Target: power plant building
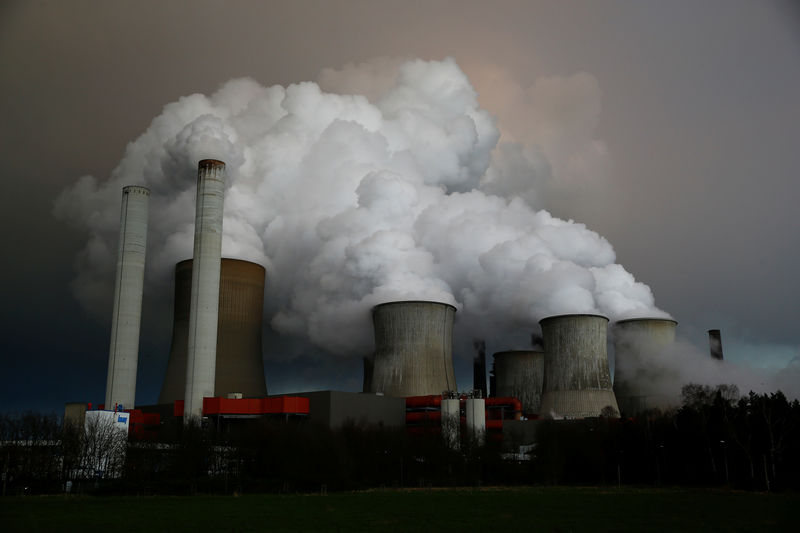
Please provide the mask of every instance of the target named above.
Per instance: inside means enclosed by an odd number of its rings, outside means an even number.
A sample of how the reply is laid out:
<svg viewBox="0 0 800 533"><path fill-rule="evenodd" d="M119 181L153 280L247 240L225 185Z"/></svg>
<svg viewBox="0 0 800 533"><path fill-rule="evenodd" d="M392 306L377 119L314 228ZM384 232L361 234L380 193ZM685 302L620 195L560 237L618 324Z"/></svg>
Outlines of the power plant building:
<svg viewBox="0 0 800 533"><path fill-rule="evenodd" d="M606 408L611 408L618 417L619 409L613 392L608 363L606 343L608 319L604 316L587 314L572 314L548 317L540 321L543 335L545 355L542 402L540 410L542 415L557 418L584 418L601 416Z"/></svg>
<svg viewBox="0 0 800 533"><path fill-rule="evenodd" d="M381 304L374 307L372 312L375 338L375 351L371 376L369 380L370 392L400 397L434 395L439 395L444 391L457 390L452 355L453 325L456 308L446 303L421 301L401 301Z"/></svg>
<svg viewBox="0 0 800 533"><path fill-rule="evenodd" d="M224 397L232 393L240 393L245 397L263 397L267 395L262 352L262 320L265 283L265 269L260 265L247 261L223 258L221 262L219 290L219 308L217 330L214 392L208 396ZM167 370L158 403L165 404L184 399L185 395L190 303L193 259L178 262L175 268L175 292L172 342Z"/></svg>
<svg viewBox="0 0 800 533"><path fill-rule="evenodd" d="M639 318L618 321L615 325L614 332L615 363L614 392L623 415L630 416L651 408L666 408L676 404L677 398L666 396L654 388L658 378L653 372L656 367L651 363L660 353L675 342L677 321L663 318Z"/></svg>
<svg viewBox="0 0 800 533"><path fill-rule="evenodd" d="M111 329L105 405L134 408L137 374L139 343L149 209L149 189L138 186L128 186L123 188L119 238Z"/></svg>
<svg viewBox="0 0 800 533"><path fill-rule="evenodd" d="M544 352L531 350L500 351L494 354L495 396L502 397L514 397L521 401L523 413L528 416L540 413L544 370Z"/></svg>

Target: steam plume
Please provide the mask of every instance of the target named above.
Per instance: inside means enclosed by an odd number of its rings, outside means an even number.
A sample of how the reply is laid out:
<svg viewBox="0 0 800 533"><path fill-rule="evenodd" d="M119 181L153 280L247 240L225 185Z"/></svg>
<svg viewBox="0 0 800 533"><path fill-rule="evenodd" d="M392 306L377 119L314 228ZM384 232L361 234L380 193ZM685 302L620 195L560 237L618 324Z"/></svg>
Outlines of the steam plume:
<svg viewBox="0 0 800 533"><path fill-rule="evenodd" d="M132 142L108 180L85 175L61 193L55 203L55 215L88 233L87 243L77 258L73 291L85 307L101 315L107 313L116 237L114 233L120 187L134 182L152 189L148 283L167 287L174 263L191 256L196 161L215 157L227 163L229 185L225 197L223 255L256 261L267 268L266 316L276 331L310 341L326 353L361 356L372 348L369 308L381 302L402 299L438 300L459 308L457 337L494 339L517 336L525 344L531 330L543 316L564 313L602 313L613 320L636 316L668 316L654 306L652 291L615 262L615 252L607 240L579 223L559 219L532 207L535 186L552 169L567 168L569 146L580 134L550 135L540 146L525 138L499 142L501 130L487 111L479 106L475 89L454 60L391 62L378 72L351 66L353 81L369 96L324 92L316 82L264 87L250 79L232 79L210 96L192 94L167 105L139 138ZM595 89L584 75L567 83L579 93ZM328 86L337 85L337 71L324 71L320 80ZM543 84L530 97L547 97L556 81Z"/></svg>

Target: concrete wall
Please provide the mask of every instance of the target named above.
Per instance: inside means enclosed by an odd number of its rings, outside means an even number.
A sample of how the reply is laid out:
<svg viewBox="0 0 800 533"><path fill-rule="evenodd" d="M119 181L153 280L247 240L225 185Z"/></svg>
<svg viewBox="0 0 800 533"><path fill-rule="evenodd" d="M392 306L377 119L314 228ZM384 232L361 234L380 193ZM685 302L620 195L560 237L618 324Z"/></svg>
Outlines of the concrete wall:
<svg viewBox="0 0 800 533"><path fill-rule="evenodd" d="M544 352L528 350L498 352L494 354L494 366L496 397L514 397L520 400L524 415L538 414L541 406L542 386L544 371Z"/></svg>
<svg viewBox="0 0 800 533"><path fill-rule="evenodd" d="M138 361L139 342L149 208L149 189L137 186L123 187L121 215L110 342L105 405L112 410L116 404L132 409L135 404L135 395Z"/></svg>
<svg viewBox="0 0 800 533"><path fill-rule="evenodd" d="M375 352L370 392L379 392L387 395L400 397L424 395L437 395L448 390L457 390L452 355L452 336L455 307L445 303L417 301L383 303L373 308L373 317L375 337Z"/></svg>
<svg viewBox="0 0 800 533"><path fill-rule="evenodd" d="M310 404L310 422L332 429L338 429L348 423L362 424L378 426L389 428L400 428L405 426L405 400L401 398L375 395L371 394L336 391L317 391L313 392L292 393L287 395L309 398Z"/></svg>
<svg viewBox="0 0 800 533"><path fill-rule="evenodd" d="M198 171L192 282L189 322L184 420L188 421L193 416L202 416L202 398L214 396L219 298L225 175L225 163L215 160L201 160L198 165Z"/></svg>
<svg viewBox="0 0 800 533"><path fill-rule="evenodd" d="M65 404L64 424L70 424L74 427L79 428L84 428L85 418L87 410L87 403L83 402L70 402Z"/></svg>
<svg viewBox="0 0 800 533"><path fill-rule="evenodd" d="M619 409L613 392L608 363L606 343L608 319L601 315L563 315L546 318L539 322L542 327L545 355L542 404L540 409L542 416L580 418L600 416L602 410L609 405L618 413Z"/></svg>
<svg viewBox="0 0 800 533"><path fill-rule="evenodd" d="M240 392L246 397L263 397L267 395L262 352L262 323L265 282L265 269L260 265L247 261L225 258L221 260L219 295L219 307L214 396L224 396L232 392ZM165 404L184 399L185 395L189 316L191 296L192 259L178 262L175 268L175 294L172 344L166 373L158 404Z"/></svg>
<svg viewBox="0 0 800 533"><path fill-rule="evenodd" d="M652 386L658 381L658 376L654 374L654 367L648 364L662 351L674 343L677 323L675 320L659 318L641 318L618 321L614 327L615 371L613 387L622 415L631 416L650 408L667 408L675 405L678 398L672 398L662 395Z"/></svg>

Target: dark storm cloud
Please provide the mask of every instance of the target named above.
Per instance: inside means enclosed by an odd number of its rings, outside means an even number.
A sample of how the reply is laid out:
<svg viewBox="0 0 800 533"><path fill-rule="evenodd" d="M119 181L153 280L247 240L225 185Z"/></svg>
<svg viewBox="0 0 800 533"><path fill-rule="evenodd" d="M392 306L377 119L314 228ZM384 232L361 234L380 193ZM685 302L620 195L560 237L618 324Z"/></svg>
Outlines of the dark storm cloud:
<svg viewBox="0 0 800 533"><path fill-rule="evenodd" d="M722 327L725 343L738 343L741 358L783 360L798 349L800 251L797 245L800 154L796 149L800 122L800 44L797 10L790 2L583 2L441 2L419 4L379 2L4 2L0 9L0 160L3 164L2 226L10 232L2 297L2 407L32 405L25 395L51 393L40 405L58 407L64 400L102 397L107 328L84 315L69 292L73 257L83 238L53 221L52 201L65 186L86 173L105 179L122 156L126 144L140 135L165 104L195 91L210 94L227 79L248 75L265 85L317 79L321 69L365 61L376 56L436 59L451 55L474 81L482 105L502 119L502 98L491 99L492 73L503 72L502 89L518 87L523 95L542 90L543 77L569 82L582 72L596 81L597 111L586 146L598 141L605 149L602 187L576 182L560 182L539 199L556 215L581 221L610 240L622 265L653 288L657 304L680 321L682 333L701 346L707 327ZM145 317L140 395L157 390L168 347L169 327ZM519 126L513 135L540 139L549 132Z"/></svg>

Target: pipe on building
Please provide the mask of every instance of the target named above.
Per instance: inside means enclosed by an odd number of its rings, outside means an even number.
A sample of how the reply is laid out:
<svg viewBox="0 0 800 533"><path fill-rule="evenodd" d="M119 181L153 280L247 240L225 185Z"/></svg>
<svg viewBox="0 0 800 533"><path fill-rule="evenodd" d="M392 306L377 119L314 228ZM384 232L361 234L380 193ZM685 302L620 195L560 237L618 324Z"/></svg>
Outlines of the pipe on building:
<svg viewBox="0 0 800 533"><path fill-rule="evenodd" d="M197 193L191 295L189 321L184 419L202 416L203 397L213 397L215 390L215 379L221 257L225 176L225 162L206 158L198 163Z"/></svg>
<svg viewBox="0 0 800 533"><path fill-rule="evenodd" d="M129 409L134 408L137 371L147 236L150 192L147 188L139 186L128 186L123 188L121 214L113 307L105 404L108 410L119 406Z"/></svg>
<svg viewBox="0 0 800 533"><path fill-rule="evenodd" d="M375 306L372 311L375 337L375 347L370 392L400 397L432 395L439 395L444 391L457 390L452 355L453 325L456 308L446 303L421 301L401 301L385 303Z"/></svg>
<svg viewBox="0 0 800 533"><path fill-rule="evenodd" d="M220 275L215 374L214 397L224 397L231 393L241 393L243 397L263 397L267 395L262 349L262 323L265 280L265 269L260 264L224 257L221 261ZM187 370L188 337L193 259L178 262L175 267L174 315L172 342L167 370L159 398L159 404L173 403L177 400L184 400Z"/></svg>
<svg viewBox="0 0 800 533"><path fill-rule="evenodd" d="M610 415L618 416L619 408L613 392L608 363L606 343L608 319L604 316L585 314L572 314L548 317L540 321L543 335L545 355L542 402L540 410L542 415L557 418L583 418Z"/></svg>
<svg viewBox="0 0 800 533"><path fill-rule="evenodd" d="M662 318L639 318L617 321L614 328L615 369L613 389L622 414L626 416L633 416L648 409L655 408L665 409L676 405L680 398L667 397L655 388L660 376L654 374L659 366L652 364L653 360L664 350L674 343L677 324L674 320Z"/></svg>
<svg viewBox="0 0 800 533"><path fill-rule="evenodd" d="M540 411L544 371L544 360L545 356L543 351L529 350L515 350L494 353L495 395L501 397L514 397L520 400L525 416L537 415Z"/></svg>

